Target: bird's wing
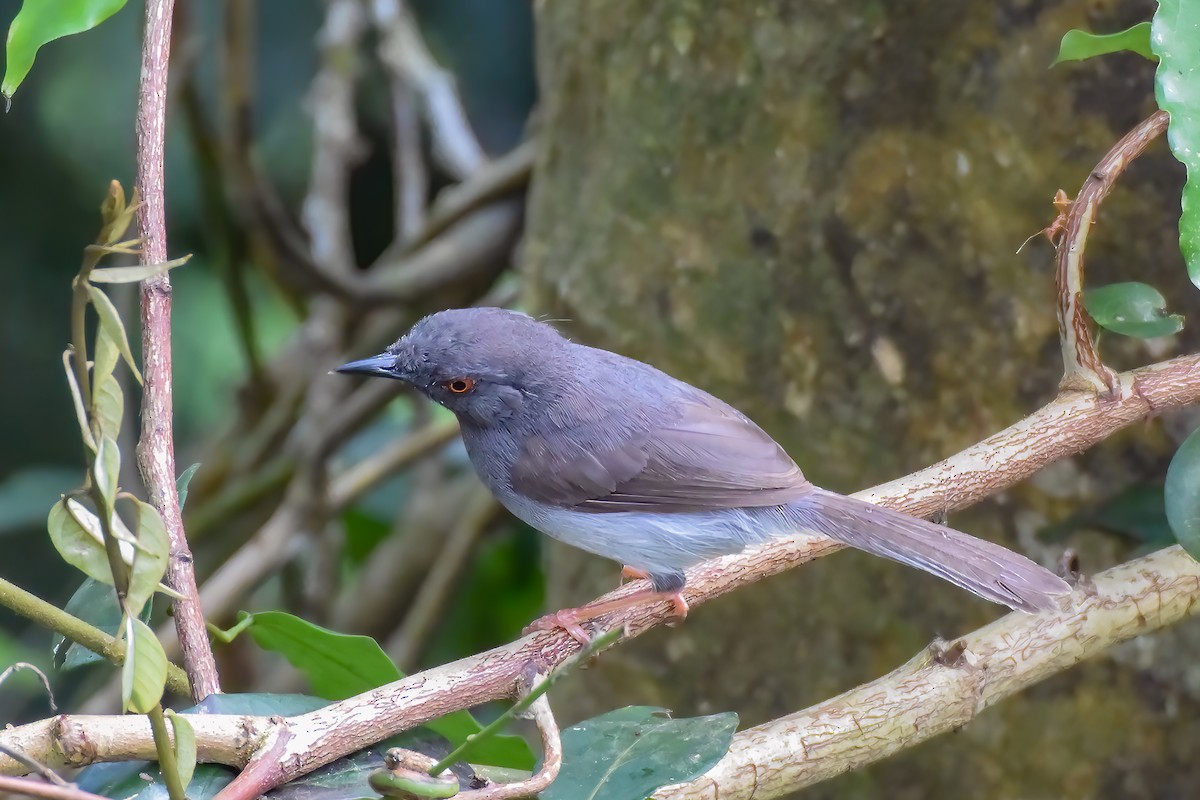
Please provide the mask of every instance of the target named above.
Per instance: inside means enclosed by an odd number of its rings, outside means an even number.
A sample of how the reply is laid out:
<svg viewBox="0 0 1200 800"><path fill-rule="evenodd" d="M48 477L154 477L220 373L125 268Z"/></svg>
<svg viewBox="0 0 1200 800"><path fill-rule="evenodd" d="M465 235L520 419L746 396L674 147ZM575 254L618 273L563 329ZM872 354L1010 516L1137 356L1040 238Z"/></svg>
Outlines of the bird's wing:
<svg viewBox="0 0 1200 800"><path fill-rule="evenodd" d="M718 399L703 394L679 403L678 416L668 424L646 430L625 431L618 435L605 435L598 425L589 431L558 432L554 437L533 437L526 442L511 474L514 489L533 500L589 512L644 511L673 512L778 505L799 497L811 488L794 462L776 442L749 419Z"/></svg>

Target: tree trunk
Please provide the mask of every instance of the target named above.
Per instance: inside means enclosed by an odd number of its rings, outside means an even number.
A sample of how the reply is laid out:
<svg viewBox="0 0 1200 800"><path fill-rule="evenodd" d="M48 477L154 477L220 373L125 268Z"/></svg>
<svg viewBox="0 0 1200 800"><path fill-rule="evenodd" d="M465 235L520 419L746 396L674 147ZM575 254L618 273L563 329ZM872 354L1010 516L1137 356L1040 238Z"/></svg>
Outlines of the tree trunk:
<svg viewBox="0 0 1200 800"><path fill-rule="evenodd" d="M1149 17L1153 3L1001 2L892 4L611 0L605 3L542 2L537 6L542 150L531 201L524 263L530 308L563 319L574 337L651 362L736 404L779 439L815 483L853 491L924 466L1015 421L1054 395L1061 370L1056 333L1052 250L1041 236L1015 250L1054 218L1054 190L1073 193L1118 137L1153 110L1152 65L1128 54L1047 70L1063 32L1074 27L1107 32ZM859 553L845 553L699 608L679 629L659 631L613 654L561 692L557 704L572 718L628 703L664 705L684 715L734 709L748 726L813 703L894 668L935 637L963 633L1003 612L936 579ZM991 710L961 733L817 788L806 797L1166 796L1200 780L1200 770L1185 743L1200 737L1200 708L1186 687L1199 685L1179 642L1198 631L1195 624L1085 666ZM1097 571L1130 555L1128 542L1092 529L1049 543L1037 531L1145 476L1160 477L1181 433L1178 421L1160 420L1047 471L1005 496L950 520L951 525L1023 550L1050 565L1067 545L1082 551L1085 571ZM1195 306L1177 248L1178 193L1183 174L1160 142L1123 179L1105 208L1089 249L1088 285L1142 279ZM549 605L583 602L616 582L616 567L567 548L551 546ZM1102 345L1110 364L1123 368L1156 359L1172 347L1109 336ZM1155 674L1139 668L1137 654L1156 644Z"/></svg>

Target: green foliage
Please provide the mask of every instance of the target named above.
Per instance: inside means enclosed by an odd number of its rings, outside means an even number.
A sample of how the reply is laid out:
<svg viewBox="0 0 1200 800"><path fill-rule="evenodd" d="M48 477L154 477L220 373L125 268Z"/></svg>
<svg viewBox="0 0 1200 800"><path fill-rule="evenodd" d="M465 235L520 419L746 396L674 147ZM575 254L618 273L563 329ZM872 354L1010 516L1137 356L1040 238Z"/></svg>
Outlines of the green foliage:
<svg viewBox="0 0 1200 800"><path fill-rule="evenodd" d="M1159 106L1170 114L1168 141L1175 157L1187 168L1187 179L1181 199L1180 245L1192 283L1200 287L1200 4L1192 0L1162 0L1152 22L1151 47L1159 59L1155 83L1156 96Z"/></svg>
<svg viewBox="0 0 1200 800"><path fill-rule="evenodd" d="M350 697L405 677L371 637L335 633L283 612L270 611L248 615L243 612L239 619L252 618L250 632L260 647L282 655L308 678L314 691L321 696L333 700ZM513 736L495 736L473 749L474 756L482 763L517 769L532 769L534 761L533 756L524 740ZM483 729L467 711L460 711L430 722L425 726L457 745Z"/></svg>
<svg viewBox="0 0 1200 800"><path fill-rule="evenodd" d="M68 613L102 631L114 637L120 636L123 614L112 585L87 577L63 608ZM55 641L53 652L55 666L65 671L105 660L103 657L78 644L59 636ZM152 608L152 603L146 603L139 618L148 623Z"/></svg>
<svg viewBox="0 0 1200 800"><path fill-rule="evenodd" d="M153 507L129 495L136 510L137 536L126 603L129 613L135 615L139 614L155 592L166 571L169 555L169 540L162 518Z"/></svg>
<svg viewBox="0 0 1200 800"><path fill-rule="evenodd" d="M1192 557L1200 560L1200 428L1187 438L1175 454L1168 469L1164 490L1166 516L1177 541Z"/></svg>
<svg viewBox="0 0 1200 800"><path fill-rule="evenodd" d="M1096 34L1080 30L1070 30L1062 37L1058 54L1052 64L1056 65L1064 62L1084 60L1098 56L1123 51L1133 52L1151 60L1157 60L1150 45L1151 27L1150 22L1142 22L1122 31L1110 34Z"/></svg>
<svg viewBox="0 0 1200 800"><path fill-rule="evenodd" d="M183 509L186 503L190 482L201 465L200 463L193 463L178 476L176 483L177 496L180 508Z"/></svg>
<svg viewBox="0 0 1200 800"><path fill-rule="evenodd" d="M689 780L706 772L727 752L738 721L736 713L727 713L688 719L671 719L665 709L636 706L615 710L562 731L563 765L557 780L539 796L544 800L642 800L662 786Z"/></svg>
<svg viewBox="0 0 1200 800"><path fill-rule="evenodd" d="M182 786L185 790L191 781L196 767L197 759L197 749L194 729L184 716L168 711L167 715L172 724L174 736L174 752Z"/></svg>
<svg viewBox="0 0 1200 800"><path fill-rule="evenodd" d="M1049 540L1058 541L1083 528L1092 528L1107 531L1124 537L1138 544L1140 550L1150 551L1169 545L1175 541L1166 517L1163 486L1159 484L1136 484L1090 508L1081 509L1062 522L1047 528L1044 533Z"/></svg>
<svg viewBox="0 0 1200 800"><path fill-rule="evenodd" d="M90 30L121 9L126 0L25 0L10 27L6 47L6 68L0 92L9 100L29 72L38 49L44 44L62 37Z"/></svg>
<svg viewBox="0 0 1200 800"><path fill-rule="evenodd" d="M49 534L52 542L63 559L93 579L112 585L114 580L105 549L99 519L95 514L73 498L64 498L52 506L47 523ZM132 562L132 550L123 541L122 553ZM114 527L122 526L114 515Z"/></svg>
<svg viewBox="0 0 1200 800"><path fill-rule="evenodd" d="M1166 299L1154 288L1142 282L1123 282L1086 290L1083 294L1083 302L1088 313L1101 327L1122 335L1137 338L1150 338L1171 335L1180 331L1184 325L1182 315L1166 313Z"/></svg>
<svg viewBox="0 0 1200 800"><path fill-rule="evenodd" d="M337 633L313 624L285 612L268 611L248 615L243 612L238 618L252 617L253 623L249 629L256 643L265 650L281 654L306 676L314 693L329 700L339 700L353 696L404 677L375 641L369 637Z"/></svg>
<svg viewBox="0 0 1200 800"><path fill-rule="evenodd" d="M167 661L165 653L153 630L139 619L127 617L125 625L126 633L126 644L125 661L122 667L122 708L140 713L148 713L160 703L165 688L167 673Z"/></svg>

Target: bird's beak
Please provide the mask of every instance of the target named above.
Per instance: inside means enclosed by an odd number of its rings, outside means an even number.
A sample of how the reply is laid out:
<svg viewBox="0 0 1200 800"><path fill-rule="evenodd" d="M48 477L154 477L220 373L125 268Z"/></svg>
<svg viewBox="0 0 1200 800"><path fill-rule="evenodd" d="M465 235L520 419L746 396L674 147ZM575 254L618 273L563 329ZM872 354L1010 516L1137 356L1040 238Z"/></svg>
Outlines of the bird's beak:
<svg viewBox="0 0 1200 800"><path fill-rule="evenodd" d="M372 357L347 363L337 367L334 371L339 373L354 374L361 374L398 379L402 378L396 371L396 355L383 353Z"/></svg>

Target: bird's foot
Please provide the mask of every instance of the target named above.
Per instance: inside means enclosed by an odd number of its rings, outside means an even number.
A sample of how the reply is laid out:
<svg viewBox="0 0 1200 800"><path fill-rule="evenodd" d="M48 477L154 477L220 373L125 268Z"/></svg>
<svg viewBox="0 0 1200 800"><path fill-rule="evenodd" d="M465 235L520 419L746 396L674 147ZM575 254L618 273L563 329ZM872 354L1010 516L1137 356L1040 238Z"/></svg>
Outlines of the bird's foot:
<svg viewBox="0 0 1200 800"><path fill-rule="evenodd" d="M674 625L682 621L688 615L689 607L681 592L656 592L652 590L638 591L626 597L596 603L576 608L564 609L535 620L524 629L523 633L527 634L536 631L550 631L561 628L583 645L587 645L591 640L581 623L611 612L622 610L659 599L669 599L672 604L672 618L667 624Z"/></svg>
<svg viewBox="0 0 1200 800"><path fill-rule="evenodd" d="M579 623L590 617L581 617L579 612L584 611L587 607L566 609L538 618L524 628L523 634L527 634L537 631L553 631L557 629L565 630L568 634L582 645L586 646L590 643L591 638Z"/></svg>
<svg viewBox="0 0 1200 800"><path fill-rule="evenodd" d="M618 586L622 586L627 580L640 579L650 580L650 574L643 570L623 564L621 572L620 579Z"/></svg>

